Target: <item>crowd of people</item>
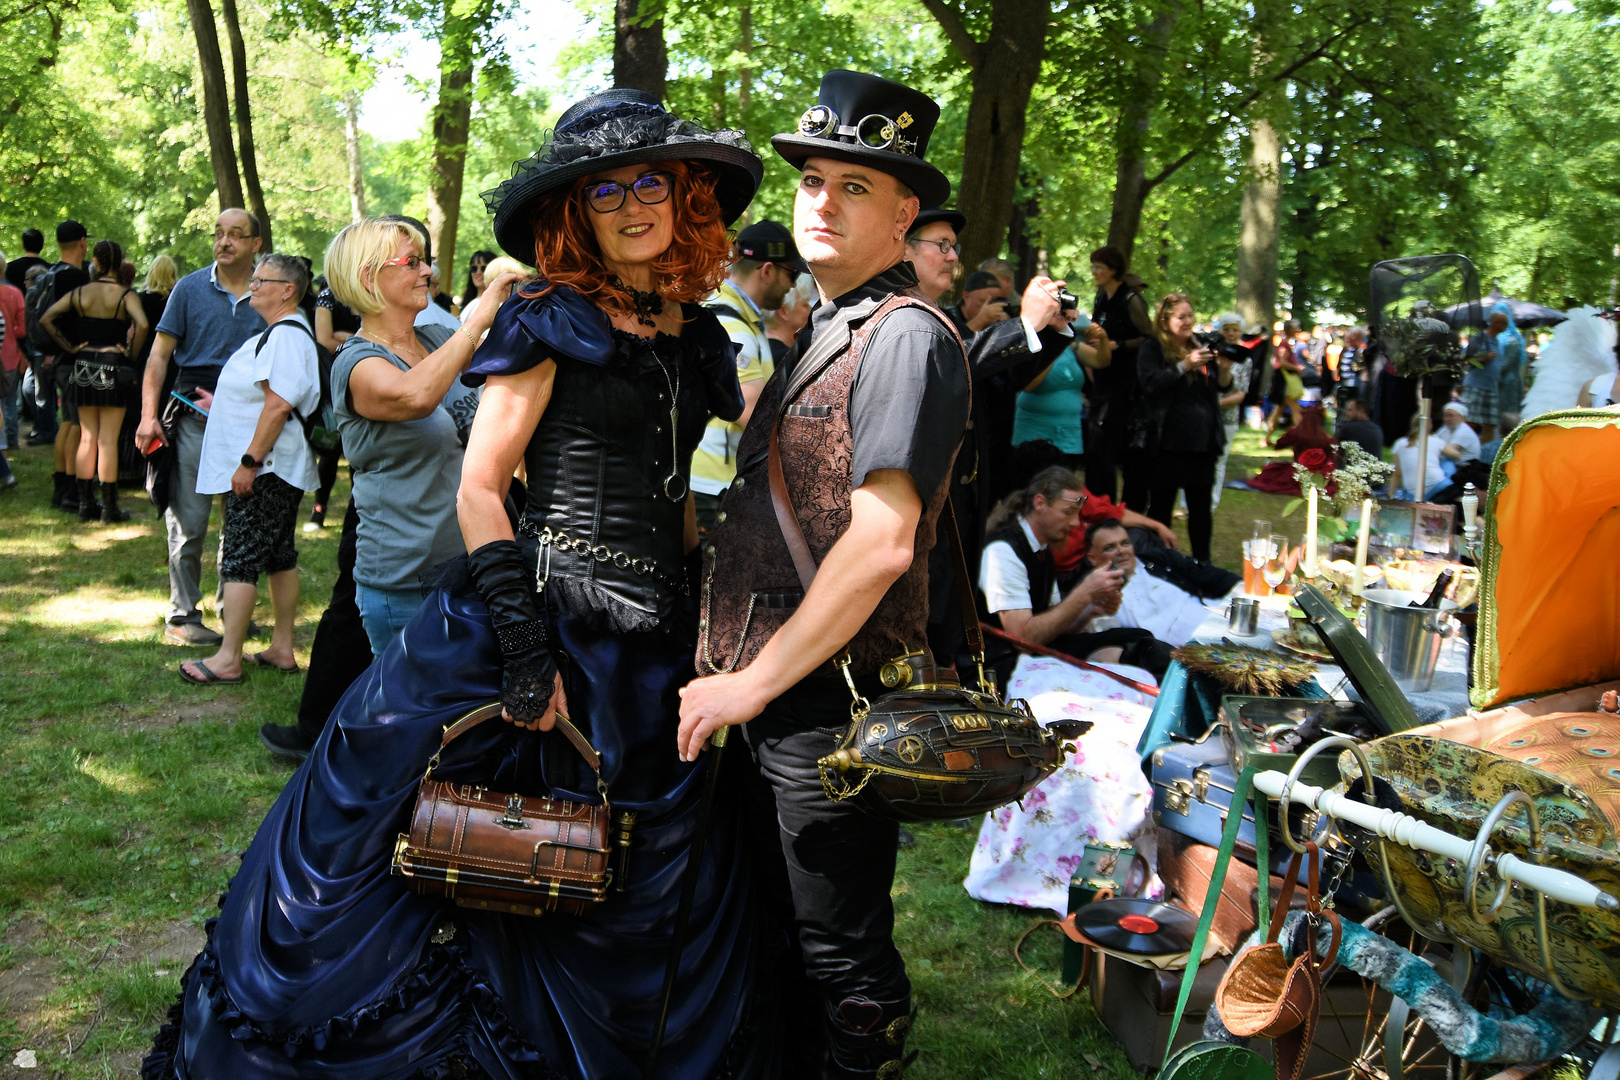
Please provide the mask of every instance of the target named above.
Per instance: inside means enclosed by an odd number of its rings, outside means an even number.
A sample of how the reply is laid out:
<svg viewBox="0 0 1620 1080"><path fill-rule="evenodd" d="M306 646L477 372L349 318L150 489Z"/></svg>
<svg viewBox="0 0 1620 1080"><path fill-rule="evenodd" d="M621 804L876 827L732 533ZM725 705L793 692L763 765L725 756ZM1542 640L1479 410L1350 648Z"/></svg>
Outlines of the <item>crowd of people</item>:
<svg viewBox="0 0 1620 1080"><path fill-rule="evenodd" d="M117 482L138 463L167 528L170 642L215 650L176 669L192 685L240 683L250 669L294 675L299 529L322 530L341 462L352 471L336 585L315 633L296 723L263 726L270 751L306 763L262 826L149 1064L150 1076L251 1074L294 1055L327 1069L364 1058L388 1075L423 1062L503 1076L516 1061L598 1076L639 1073L667 934L690 851L701 850L703 882L689 916L706 930L680 977L708 987L669 1017L671 1074L898 1076L913 1009L891 928L897 827L823 798L817 770L856 694L878 695L877 670L900 651L928 649L938 664L972 664L953 590L949 530L958 530L985 618L1006 635L989 658L1006 679L1021 642L1160 675L1237 576L1211 565L1213 518L1244 414L1295 455L1349 441L1397 462L1393 493L1417 498L1490 455L1515 421L1526 353L1509 311L1496 309L1460 388L1427 386L1443 422L1418 448L1415 383L1367 352L1362 328L1259 328L1230 313L1201 326L1187 294L1150 295L1117 247L1090 252L1090 304L1042 272L1015 290L1016 269L999 258L965 269L947 182L924 156L938 107L924 95L874 76L832 72L799 127L772 145L800 177L792 226L760 218L734 234L765 167L737 132L709 132L634 91L597 94L564 112L548 145L490 197L497 251L475 251L460 295L444 294L425 226L406 216L367 217L338 232L321 261L262 251L261 223L241 208L218 214L211 263L182 276L168 257L153 259L141 290L118 242L62 221L53 264L32 228L0 287L6 441L54 445L54 505L86 522L123 522ZM499 699L505 720L447 753L446 776L582 802L606 792L639 822L635 869L610 906L569 919L460 913L388 876L388 852L443 728L474 703ZM699 812L700 759L709 737L733 724L746 726L732 814ZM538 737L568 717L600 755L590 775ZM213 630L203 622L203 558L211 511L223 495ZM904 116L907 133L875 146L838 116ZM269 645L249 653L260 576L269 578ZM1253 483L1286 491L1292 472L1281 462ZM782 1061L782 1046L812 1047L805 1062ZM1188 552L1171 526L1185 513ZM17 484L0 452L0 485Z"/></svg>

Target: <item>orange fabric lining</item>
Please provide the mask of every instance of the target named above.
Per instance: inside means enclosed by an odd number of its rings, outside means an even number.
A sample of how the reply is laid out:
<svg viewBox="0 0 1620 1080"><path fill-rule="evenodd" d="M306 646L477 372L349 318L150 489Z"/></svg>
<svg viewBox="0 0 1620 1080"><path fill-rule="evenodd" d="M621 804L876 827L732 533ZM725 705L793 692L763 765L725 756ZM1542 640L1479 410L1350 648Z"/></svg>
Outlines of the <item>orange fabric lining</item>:
<svg viewBox="0 0 1620 1080"><path fill-rule="evenodd" d="M1498 703L1555 689L1596 683L1620 675L1620 427L1566 428L1549 425L1526 431L1516 443L1495 508L1495 534L1500 546L1494 585Z"/></svg>

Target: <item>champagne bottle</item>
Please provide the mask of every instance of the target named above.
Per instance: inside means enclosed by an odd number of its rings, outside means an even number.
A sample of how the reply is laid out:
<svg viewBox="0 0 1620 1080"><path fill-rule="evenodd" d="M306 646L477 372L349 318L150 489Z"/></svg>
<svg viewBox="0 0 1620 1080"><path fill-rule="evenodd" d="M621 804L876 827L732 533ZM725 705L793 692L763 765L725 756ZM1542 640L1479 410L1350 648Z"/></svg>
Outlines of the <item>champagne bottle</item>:
<svg viewBox="0 0 1620 1080"><path fill-rule="evenodd" d="M1430 594L1424 601L1408 603L1410 607L1430 609L1438 609L1447 589L1453 578L1454 572L1448 568L1440 573Z"/></svg>

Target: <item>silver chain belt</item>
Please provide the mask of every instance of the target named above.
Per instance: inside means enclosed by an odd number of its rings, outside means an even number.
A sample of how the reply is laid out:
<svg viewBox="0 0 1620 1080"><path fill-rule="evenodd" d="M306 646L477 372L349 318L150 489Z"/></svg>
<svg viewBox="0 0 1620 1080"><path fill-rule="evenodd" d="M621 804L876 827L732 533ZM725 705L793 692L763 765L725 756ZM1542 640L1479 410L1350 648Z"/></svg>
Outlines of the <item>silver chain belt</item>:
<svg viewBox="0 0 1620 1080"><path fill-rule="evenodd" d="M599 563L609 563L621 570L629 570L639 576L649 576L659 583L683 596L690 595L690 587L685 580L672 576L652 561L612 549L602 544L593 545L585 538L573 537L562 531L534 525L529 519L522 519L519 524L519 531L536 539L542 549L552 549L569 552L592 559ZM549 577L549 557L547 567Z"/></svg>

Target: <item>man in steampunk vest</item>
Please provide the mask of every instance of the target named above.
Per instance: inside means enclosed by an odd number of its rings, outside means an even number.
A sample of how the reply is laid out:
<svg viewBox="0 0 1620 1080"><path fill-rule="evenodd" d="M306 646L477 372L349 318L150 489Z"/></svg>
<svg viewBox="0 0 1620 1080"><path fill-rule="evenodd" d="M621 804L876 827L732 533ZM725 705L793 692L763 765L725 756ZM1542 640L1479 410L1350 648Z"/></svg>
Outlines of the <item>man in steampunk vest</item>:
<svg viewBox="0 0 1620 1080"><path fill-rule="evenodd" d="M737 477L724 497L707 545L697 679L682 691L680 750L689 761L722 725L743 724L753 760L749 798L778 918L797 949L805 981L786 992L806 999L787 1002L789 1066L803 1076L822 1076L818 1044L827 1046L826 1076L899 1077L911 1015L910 984L892 937L897 826L826 798L815 762L832 751L850 716L851 692L836 661L843 658L857 691L869 698L884 692L877 673L888 659L927 651L928 557L971 405L968 371L960 339L939 310L921 295L903 241L917 212L943 204L951 185L923 156L940 111L931 99L899 84L859 72L836 71L824 76L817 104L802 115L798 132L772 138L777 153L802 172L794 213L795 241L814 275L822 301L763 393L739 447Z"/></svg>

